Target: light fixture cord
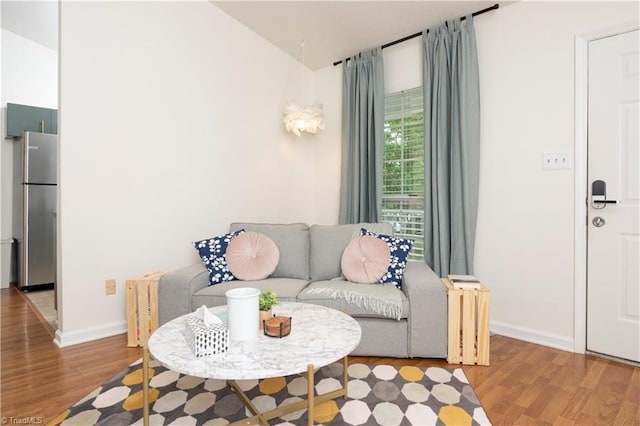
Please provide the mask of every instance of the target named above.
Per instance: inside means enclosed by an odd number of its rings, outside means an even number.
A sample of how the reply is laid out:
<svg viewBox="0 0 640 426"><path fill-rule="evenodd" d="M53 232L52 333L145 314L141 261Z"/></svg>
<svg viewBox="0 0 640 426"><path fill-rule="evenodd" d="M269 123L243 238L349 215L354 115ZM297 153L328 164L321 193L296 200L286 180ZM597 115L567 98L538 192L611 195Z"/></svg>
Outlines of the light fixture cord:
<svg viewBox="0 0 640 426"><path fill-rule="evenodd" d="M305 65L305 58L304 41L304 37L301 42L296 51L296 61L300 61L298 60L298 56L301 50L302 61L302 64Z"/></svg>

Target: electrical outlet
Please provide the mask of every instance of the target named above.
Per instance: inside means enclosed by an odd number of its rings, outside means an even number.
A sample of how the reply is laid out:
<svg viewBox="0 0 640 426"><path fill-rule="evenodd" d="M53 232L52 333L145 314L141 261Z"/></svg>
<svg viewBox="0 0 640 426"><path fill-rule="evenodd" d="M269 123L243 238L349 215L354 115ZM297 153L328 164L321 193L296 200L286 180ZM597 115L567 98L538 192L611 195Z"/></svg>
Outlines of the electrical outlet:
<svg viewBox="0 0 640 426"><path fill-rule="evenodd" d="M107 295L111 295L116 294L116 280L114 279L107 279L105 282L105 294Z"/></svg>
<svg viewBox="0 0 640 426"><path fill-rule="evenodd" d="M569 152L543 152L543 170L551 170L570 169Z"/></svg>

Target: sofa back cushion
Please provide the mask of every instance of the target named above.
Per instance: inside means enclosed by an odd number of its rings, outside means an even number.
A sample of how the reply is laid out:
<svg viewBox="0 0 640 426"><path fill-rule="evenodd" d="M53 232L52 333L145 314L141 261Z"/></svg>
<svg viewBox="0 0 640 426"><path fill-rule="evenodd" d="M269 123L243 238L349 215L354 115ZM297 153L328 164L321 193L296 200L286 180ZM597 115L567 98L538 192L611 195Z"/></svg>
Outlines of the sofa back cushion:
<svg viewBox="0 0 640 426"><path fill-rule="evenodd" d="M359 236L361 228L374 229L378 232L393 236L393 229L390 224L375 223L377 224L359 223L361 224L331 225L333 226L321 225L313 225L309 228L310 254L309 266L310 278L312 281L321 280L328 280L342 276L341 265L341 261L344 250L351 240Z"/></svg>
<svg viewBox="0 0 640 426"><path fill-rule="evenodd" d="M284 278L309 279L309 228L307 224L300 223L286 224L242 223L232 223L230 229L232 232L239 229L261 233L267 236L273 240L278 248L279 254L279 262L274 272L270 276L274 278Z"/></svg>

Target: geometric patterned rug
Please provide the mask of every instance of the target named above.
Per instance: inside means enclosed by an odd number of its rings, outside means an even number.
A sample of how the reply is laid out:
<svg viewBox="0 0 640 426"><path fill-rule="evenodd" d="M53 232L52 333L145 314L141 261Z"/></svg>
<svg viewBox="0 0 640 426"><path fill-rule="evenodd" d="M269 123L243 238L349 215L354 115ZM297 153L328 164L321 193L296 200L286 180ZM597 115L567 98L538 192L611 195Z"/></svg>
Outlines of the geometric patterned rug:
<svg viewBox="0 0 640 426"><path fill-rule="evenodd" d="M461 368L449 369L432 367L426 368L406 366L350 364L348 368L348 399L338 398L315 406L314 422L320 425L412 425L419 426L442 425L492 425ZM240 400L222 380L196 378L171 371L151 360L150 367L150 425L187 425L222 426L250 415ZM107 426L142 425L142 363L140 359L55 418L49 425ZM262 412L303 399L307 392L306 377L297 375L282 378L236 381L258 408ZM316 394L322 394L341 387L343 364L339 362L319 369L315 372ZM270 421L272 426L307 425L306 408Z"/></svg>

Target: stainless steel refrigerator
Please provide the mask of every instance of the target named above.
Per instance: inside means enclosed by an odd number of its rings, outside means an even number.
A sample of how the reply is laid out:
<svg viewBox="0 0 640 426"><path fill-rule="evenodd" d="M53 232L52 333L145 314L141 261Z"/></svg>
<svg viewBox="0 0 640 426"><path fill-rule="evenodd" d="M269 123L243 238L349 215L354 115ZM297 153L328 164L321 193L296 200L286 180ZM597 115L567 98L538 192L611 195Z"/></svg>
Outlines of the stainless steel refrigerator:
<svg viewBox="0 0 640 426"><path fill-rule="evenodd" d="M13 204L14 210L13 219L14 237L17 241L17 251L18 271L17 284L22 291L43 285L55 284L56 276L56 215L57 193L57 135L32 132L25 132L14 148L14 191Z"/></svg>

